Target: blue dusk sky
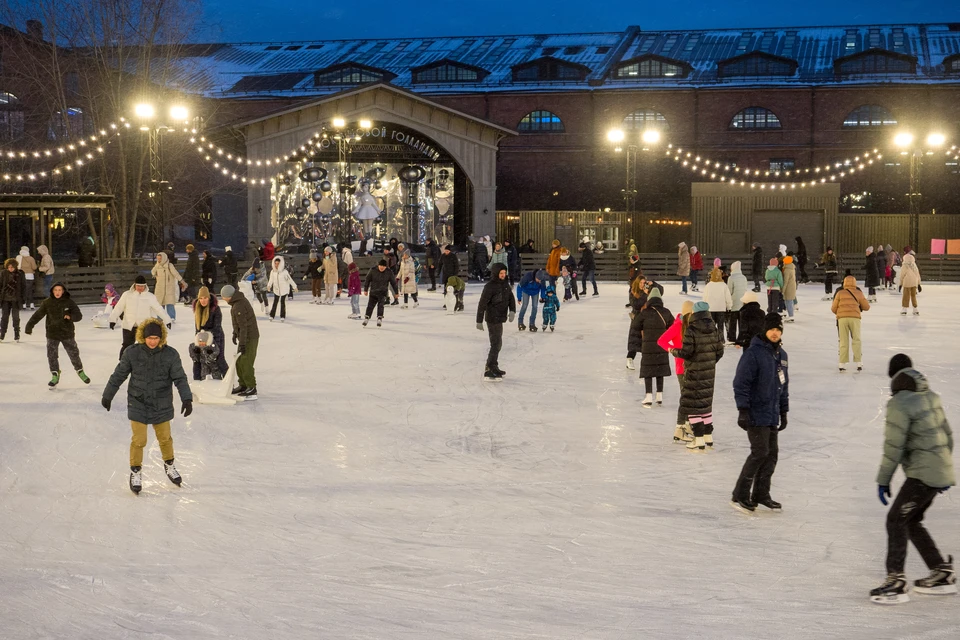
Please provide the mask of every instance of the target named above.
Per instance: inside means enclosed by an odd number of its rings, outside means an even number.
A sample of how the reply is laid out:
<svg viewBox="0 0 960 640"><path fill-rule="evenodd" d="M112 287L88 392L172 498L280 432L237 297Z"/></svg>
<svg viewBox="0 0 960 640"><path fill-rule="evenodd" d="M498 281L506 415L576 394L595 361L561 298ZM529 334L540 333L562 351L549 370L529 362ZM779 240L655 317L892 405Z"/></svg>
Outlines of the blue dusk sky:
<svg viewBox="0 0 960 640"><path fill-rule="evenodd" d="M642 3L632 0L525 2L487 0L482 2L378 0L359 2L278 2L274 0L205 0L205 26L197 32L196 41L279 41L440 36L621 31L629 25L637 25L646 30L708 29L865 24L960 22L960 0L882 0L843 2L832 0L812 0L787 3L758 0L659 2Z"/></svg>

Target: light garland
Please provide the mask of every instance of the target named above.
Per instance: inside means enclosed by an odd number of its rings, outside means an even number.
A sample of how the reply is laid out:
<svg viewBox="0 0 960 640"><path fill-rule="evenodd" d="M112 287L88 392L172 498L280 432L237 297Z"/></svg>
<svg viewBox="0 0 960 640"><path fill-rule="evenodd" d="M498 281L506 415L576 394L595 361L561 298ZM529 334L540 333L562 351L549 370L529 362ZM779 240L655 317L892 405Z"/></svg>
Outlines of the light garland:
<svg viewBox="0 0 960 640"><path fill-rule="evenodd" d="M203 136L191 137L190 142L198 145L198 151L205 153L209 152L209 156L227 160L242 166L253 167L280 165L314 149L314 144L322 138L324 131L317 131L304 144L292 149L284 155L265 159L254 159L230 152L212 143Z"/></svg>
<svg viewBox="0 0 960 640"><path fill-rule="evenodd" d="M90 161L96 159L98 155L103 155L106 150L104 145L110 144L111 138L119 136L123 127L117 127L117 130L110 134L106 138L100 137L99 141L104 144L93 147L85 145L81 148L76 145L68 145L66 149L79 151L81 156L67 163L60 168L55 168L48 171L36 171L21 173L8 173L0 174L0 182L33 182L50 177L62 175L81 168Z"/></svg>
<svg viewBox="0 0 960 640"><path fill-rule="evenodd" d="M876 148L859 156L840 162L800 170L784 171L764 171L733 166L729 163L723 163L685 151L681 148L674 149L670 144L665 155L673 157L674 161L696 174L733 185L768 188L767 183L757 182L757 178L801 176L813 174L816 178L809 180L804 179L799 182L769 184L769 190L777 189L777 184L782 191L788 188L795 189L798 183L802 188L831 182L863 170L872 165L883 157ZM745 180L739 176L753 177L752 181Z"/></svg>
<svg viewBox="0 0 960 640"><path fill-rule="evenodd" d="M0 158L12 159L39 160L57 157L62 157L73 151L82 151L92 145L96 145L114 133L124 128L129 129L132 125L124 118L119 118L121 124L111 123L104 129L100 129L98 133L82 138L75 142L39 150L14 150L0 151Z"/></svg>

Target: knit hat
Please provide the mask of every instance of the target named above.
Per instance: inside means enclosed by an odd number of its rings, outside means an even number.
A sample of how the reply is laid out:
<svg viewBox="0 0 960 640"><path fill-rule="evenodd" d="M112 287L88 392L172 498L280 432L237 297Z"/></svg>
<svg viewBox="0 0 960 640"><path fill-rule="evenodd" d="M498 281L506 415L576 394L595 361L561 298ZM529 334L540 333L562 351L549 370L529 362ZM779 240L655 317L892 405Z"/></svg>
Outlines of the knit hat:
<svg viewBox="0 0 960 640"><path fill-rule="evenodd" d="M146 280L144 276L142 275L138 275L135 279L135 284L138 285L144 285L146 284Z"/></svg>
<svg viewBox="0 0 960 640"><path fill-rule="evenodd" d="M793 257L788 255L784 259L784 263L785 265L794 263L793 262Z"/></svg>
<svg viewBox="0 0 960 640"><path fill-rule="evenodd" d="M333 251L332 247L328 246L324 248L324 254L331 254Z"/></svg>
<svg viewBox="0 0 960 640"><path fill-rule="evenodd" d="M746 304L759 301L755 292L748 290L744 294L741 298L742 303Z"/></svg>
<svg viewBox="0 0 960 640"><path fill-rule="evenodd" d="M318 258L318 255L316 251L311 250L308 257L310 260L314 260Z"/></svg>
<svg viewBox="0 0 960 640"><path fill-rule="evenodd" d="M692 313L694 306L693 300L685 300L681 307L681 315L686 315Z"/></svg>
<svg viewBox="0 0 960 640"><path fill-rule="evenodd" d="M648 301L657 298L663 299L658 288L654 285L649 292L647 297Z"/></svg>
<svg viewBox="0 0 960 640"><path fill-rule="evenodd" d="M220 293L221 297L226 298L232 298L236 292L236 288L229 284L223 286Z"/></svg>
<svg viewBox="0 0 960 640"><path fill-rule="evenodd" d="M696 313L705 311L709 311L709 304L703 300L696 302L693 306L693 313Z"/></svg>
<svg viewBox="0 0 960 640"><path fill-rule="evenodd" d="M197 299L206 297L210 297L210 292L208 287L204 286L202 286L199 290L197 295Z"/></svg>
<svg viewBox="0 0 960 640"><path fill-rule="evenodd" d="M232 246L228 245L226 246L225 247L225 252L231 252L232 250Z"/></svg>
<svg viewBox="0 0 960 640"><path fill-rule="evenodd" d="M888 374L892 379L899 371L912 367L912 361L908 355L902 353L898 353L891 358L888 368Z"/></svg>
<svg viewBox="0 0 960 640"><path fill-rule="evenodd" d="M162 337L163 333L162 326L159 322L148 322L145 326L143 330L143 334L144 338L153 337Z"/></svg>
<svg viewBox="0 0 960 640"><path fill-rule="evenodd" d="M714 267L715 267L719 268L721 265L721 259L718 257L716 257L713 262Z"/></svg>
<svg viewBox="0 0 960 640"><path fill-rule="evenodd" d="M779 329L782 333L783 329L782 319L779 313L772 312L766 314L764 318L763 331L765 332L772 329Z"/></svg>
<svg viewBox="0 0 960 640"><path fill-rule="evenodd" d="M769 266L776 266L778 265L778 261L777 258L771 258L769 262Z"/></svg>
<svg viewBox="0 0 960 640"><path fill-rule="evenodd" d="M874 249L873 245L866 248L866 254L870 254L873 253Z"/></svg>
<svg viewBox="0 0 960 640"><path fill-rule="evenodd" d="M197 342L211 343L211 336L210 332L206 331L201 331L196 334L196 338Z"/></svg>

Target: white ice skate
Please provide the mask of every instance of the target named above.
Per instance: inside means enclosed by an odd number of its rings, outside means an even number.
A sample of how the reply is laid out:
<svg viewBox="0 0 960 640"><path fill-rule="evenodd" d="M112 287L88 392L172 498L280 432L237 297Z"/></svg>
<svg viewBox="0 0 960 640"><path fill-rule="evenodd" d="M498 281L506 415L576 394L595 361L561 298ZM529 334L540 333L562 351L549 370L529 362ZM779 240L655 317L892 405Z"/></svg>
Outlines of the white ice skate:
<svg viewBox="0 0 960 640"><path fill-rule="evenodd" d="M634 361L635 360L631 358L627 358L626 361L626 368L629 370L635 370Z"/></svg>
<svg viewBox="0 0 960 640"><path fill-rule="evenodd" d="M139 494L142 489L142 483L141 472L139 469L135 471L131 471L129 478L129 484L130 488L135 494Z"/></svg>
<svg viewBox="0 0 960 640"><path fill-rule="evenodd" d="M673 436L674 443L679 444L690 442L694 439L686 424L683 425L677 425L675 429L674 438Z"/></svg>
<svg viewBox="0 0 960 640"><path fill-rule="evenodd" d="M696 437L686 445L686 449L690 451L697 452L703 452L706 450L706 446L704 437Z"/></svg>
<svg viewBox="0 0 960 640"><path fill-rule="evenodd" d="M653 404L653 398L651 393L646 393L642 403L643 408L651 408Z"/></svg>

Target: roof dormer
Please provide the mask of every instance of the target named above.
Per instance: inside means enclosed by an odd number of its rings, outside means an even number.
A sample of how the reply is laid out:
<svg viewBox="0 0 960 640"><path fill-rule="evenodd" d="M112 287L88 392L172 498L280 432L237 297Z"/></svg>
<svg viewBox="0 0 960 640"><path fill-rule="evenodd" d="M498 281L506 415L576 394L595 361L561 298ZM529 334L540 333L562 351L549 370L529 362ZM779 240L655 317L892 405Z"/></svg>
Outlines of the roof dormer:
<svg viewBox="0 0 960 640"><path fill-rule="evenodd" d="M583 81L591 71L590 67L548 56L540 58L516 65L512 67L512 77L514 82L572 82Z"/></svg>
<svg viewBox="0 0 960 640"><path fill-rule="evenodd" d="M796 74L798 67L798 62L792 59L760 51L754 51L717 62L718 77L723 78L752 77L789 77Z"/></svg>
<svg viewBox="0 0 960 640"><path fill-rule="evenodd" d="M459 84L480 82L488 76L490 72L482 68L447 59L442 59L422 66L411 68L411 78L413 84Z"/></svg>
<svg viewBox="0 0 960 640"><path fill-rule="evenodd" d="M314 73L314 86L349 86L380 82L389 82L397 76L388 71L354 62L346 62L327 67Z"/></svg>
<svg viewBox="0 0 960 640"><path fill-rule="evenodd" d="M609 78L620 80L632 80L665 78L669 79L676 78L685 78L691 73L692 68L688 63L681 61L653 54L646 54L620 62L609 71Z"/></svg>
<svg viewBox="0 0 960 640"><path fill-rule="evenodd" d="M881 49L870 49L865 51L836 59L834 63L834 71L837 79L853 78L863 76L916 76L917 58L906 54L896 53Z"/></svg>

